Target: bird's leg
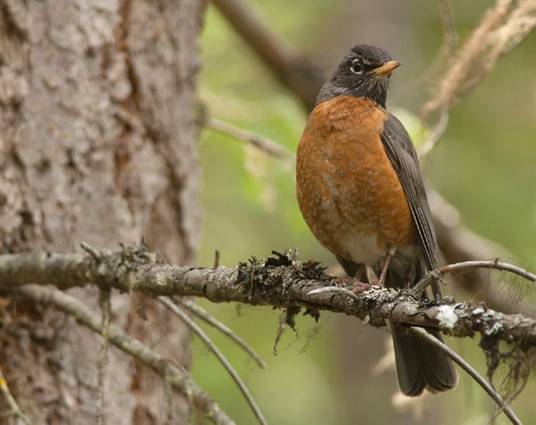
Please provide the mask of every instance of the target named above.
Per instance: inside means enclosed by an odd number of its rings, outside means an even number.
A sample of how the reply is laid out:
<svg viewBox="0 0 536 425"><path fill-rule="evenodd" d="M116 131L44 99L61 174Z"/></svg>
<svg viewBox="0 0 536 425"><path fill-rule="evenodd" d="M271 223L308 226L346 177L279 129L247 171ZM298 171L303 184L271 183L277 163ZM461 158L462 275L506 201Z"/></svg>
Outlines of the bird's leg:
<svg viewBox="0 0 536 425"><path fill-rule="evenodd" d="M364 274L366 277L366 267L364 264L360 264L358 268L355 273L351 282L353 292L356 293L362 292L362 291L370 289L370 284L366 282L363 281Z"/></svg>
<svg viewBox="0 0 536 425"><path fill-rule="evenodd" d="M370 284L378 284L379 280L374 270L371 266L365 265L365 276L367 280Z"/></svg>
<svg viewBox="0 0 536 425"><path fill-rule="evenodd" d="M432 284L431 282L432 293L434 297L435 302L437 303L441 303L442 299L439 283L436 279L433 279Z"/></svg>
<svg viewBox="0 0 536 425"><path fill-rule="evenodd" d="M345 262L345 260L338 258L341 263L348 266L344 268L347 274L348 275L340 279L341 284L346 284L351 285L353 292L358 293L370 289L370 284L362 281L363 277L366 277L366 266L362 264L357 265L357 267L349 267Z"/></svg>
<svg viewBox="0 0 536 425"><path fill-rule="evenodd" d="M382 270L378 281L378 285L383 286L384 286L385 282L386 274L392 259L396 251L396 247L390 247L387 252L386 258L385 258Z"/></svg>

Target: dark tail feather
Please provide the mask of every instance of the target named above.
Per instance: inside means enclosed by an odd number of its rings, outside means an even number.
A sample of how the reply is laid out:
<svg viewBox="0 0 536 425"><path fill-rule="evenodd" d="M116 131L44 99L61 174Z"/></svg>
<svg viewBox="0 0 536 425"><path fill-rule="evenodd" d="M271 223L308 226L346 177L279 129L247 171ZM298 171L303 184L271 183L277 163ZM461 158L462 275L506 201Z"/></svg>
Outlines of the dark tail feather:
<svg viewBox="0 0 536 425"><path fill-rule="evenodd" d="M407 396L419 396L425 388L434 393L445 391L454 388L457 383L457 375L450 358L435 346L431 345L429 342L410 332L407 326L391 322L391 327L394 346L397 373L400 390ZM386 283L393 287L403 287L408 274L406 270L400 270L395 267L390 267ZM337 259L349 276L357 276L362 269L360 264L337 257ZM416 282L427 272L426 267L420 260L415 265ZM440 334L435 329L426 329L430 333L442 341Z"/></svg>
<svg viewBox="0 0 536 425"><path fill-rule="evenodd" d="M457 376L453 364L446 354L417 335L411 334L405 326L395 323L391 323L392 332L395 354L397 373L400 390L407 396L417 396L421 394L425 388L434 393L445 391L454 388L457 382ZM440 340L441 338L438 332L434 330L427 330Z"/></svg>
<svg viewBox="0 0 536 425"><path fill-rule="evenodd" d="M411 333L406 326L395 323L391 323L398 378L400 389L405 395L414 396L420 395L425 388L433 393L446 391L455 387L457 383L457 375L451 359L437 347L417 335ZM389 268L388 280L389 286L399 286L407 277L407 271L399 270L395 267ZM414 267L415 283L427 272L426 264L418 258ZM441 335L434 329L425 329L431 334L442 341Z"/></svg>

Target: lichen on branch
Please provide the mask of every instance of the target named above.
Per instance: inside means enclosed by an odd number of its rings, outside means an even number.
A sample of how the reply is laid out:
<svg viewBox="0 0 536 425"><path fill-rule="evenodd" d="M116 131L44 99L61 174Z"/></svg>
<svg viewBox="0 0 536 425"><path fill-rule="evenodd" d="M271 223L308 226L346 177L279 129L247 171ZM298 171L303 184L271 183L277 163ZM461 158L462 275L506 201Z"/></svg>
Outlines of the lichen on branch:
<svg viewBox="0 0 536 425"><path fill-rule="evenodd" d="M520 314L506 314L487 308L481 304L457 303L447 297L440 304L426 300L418 300L410 290L396 290L374 286L359 292L351 292L351 282L327 275L320 264L312 261L300 262L294 252L277 253L266 259L251 259L234 267L218 267L214 268L168 265L143 246L125 247L113 253L71 254L39 253L31 254L6 254L0 256L0 287L4 293L30 283L43 285L50 284L62 290L91 284L124 292L139 291L151 296L192 296L206 298L214 302L238 302L253 305L268 305L279 308L302 307L308 312L315 315L323 310L341 313L356 317L374 326L383 327L390 320L414 326L438 328L444 333L456 337L471 337L479 333L484 337L515 343L525 350L536 346L536 320Z"/></svg>

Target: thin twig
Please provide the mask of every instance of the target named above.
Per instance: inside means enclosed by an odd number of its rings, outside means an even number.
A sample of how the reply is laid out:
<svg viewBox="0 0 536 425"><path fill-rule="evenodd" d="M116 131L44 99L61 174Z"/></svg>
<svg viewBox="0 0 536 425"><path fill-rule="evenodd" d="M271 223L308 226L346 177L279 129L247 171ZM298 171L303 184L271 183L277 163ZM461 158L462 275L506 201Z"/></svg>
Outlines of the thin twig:
<svg viewBox="0 0 536 425"><path fill-rule="evenodd" d="M514 274L530 281L536 284L536 275L518 266L497 260L477 260L473 261L466 261L443 266L429 273L418 282L414 287L415 293L422 293L434 279L449 273L479 269L493 269L501 271L505 271Z"/></svg>
<svg viewBox="0 0 536 425"><path fill-rule="evenodd" d="M172 363L155 351L145 345L140 341L130 336L117 326L110 324L108 338L110 343L123 351L139 360L154 371L165 380L166 372L174 389L193 401L194 405L216 425L235 425L235 422L222 411L218 404L193 382L187 372ZM67 314L73 316L79 323L97 333L101 333L102 320L89 310L87 306L76 298L59 290L40 287L35 285L27 285L10 292L15 296L20 296L37 303L50 304Z"/></svg>
<svg viewBox="0 0 536 425"><path fill-rule="evenodd" d="M480 261L468 261L446 265L439 268L439 272L444 275L448 273L472 269L482 268L489 269L494 269L502 271L506 271L515 274L528 280L536 283L536 274L530 272L518 266L508 263L496 260L482 260Z"/></svg>
<svg viewBox="0 0 536 425"><path fill-rule="evenodd" d="M477 27L460 50L452 64L448 69L433 97L424 106L422 112L424 116L451 106L460 98L466 95L480 83L483 79L494 67L498 59L508 53L528 36L536 27L536 0L497 0L496 4L488 10Z"/></svg>
<svg viewBox="0 0 536 425"><path fill-rule="evenodd" d="M214 261L213 268L218 268L220 264L220 251L216 249L214 253Z"/></svg>
<svg viewBox="0 0 536 425"><path fill-rule="evenodd" d="M450 0L438 0L438 4L444 37L444 44L447 58L450 61L454 55L456 48L456 36L452 6ZM449 122L449 107L444 107L441 111L437 122L430 133L430 134L419 150L419 155L422 159L432 150L439 141L446 130Z"/></svg>
<svg viewBox="0 0 536 425"><path fill-rule="evenodd" d="M233 341L249 355L256 363L259 367L264 369L267 367L265 362L260 357L241 337L237 335L227 326L215 318L198 304L190 299L178 297L173 297L174 302L189 310L193 314L205 322L218 330Z"/></svg>
<svg viewBox="0 0 536 425"><path fill-rule="evenodd" d="M85 251L91 255L94 259L99 260L101 257L101 253L95 248L89 244L84 241L83 240L80 244L80 247Z"/></svg>
<svg viewBox="0 0 536 425"><path fill-rule="evenodd" d="M445 132L448 126L449 120L449 116L448 109L444 108L441 113L438 121L432 130L430 134L423 144L419 150L419 157L423 158L434 148L439 141L442 136Z"/></svg>
<svg viewBox="0 0 536 425"><path fill-rule="evenodd" d="M311 109L315 102L316 97L324 79L323 73L311 62L301 54L292 48L277 34L259 18L249 3L242 0L211 0L214 4L241 37L244 42L248 44L280 82L296 93L306 108Z"/></svg>
<svg viewBox="0 0 536 425"><path fill-rule="evenodd" d="M431 190L428 194L430 204L434 212L434 224L440 244L442 253L450 264L471 260L472 261L481 259L494 258L498 256L502 258L513 258L512 254L503 247L470 231L462 225L460 212L445 200L441 195ZM515 295L516 288L498 278L490 280L489 274L479 271L470 275L458 274L456 278L456 285L485 302L487 306L505 313L520 313L534 316L535 308L525 297L520 297Z"/></svg>
<svg viewBox="0 0 536 425"><path fill-rule="evenodd" d="M174 413L173 392L173 388L171 380L169 371L166 369L164 380L165 387L164 388L165 397L166 413L166 425L172 425L174 420Z"/></svg>
<svg viewBox="0 0 536 425"><path fill-rule="evenodd" d="M0 366L0 390L4 396L9 407L11 411L10 413L19 419L27 425L31 425L32 423L28 417L23 413L18 404L16 400L13 396L10 391L5 377Z"/></svg>
<svg viewBox="0 0 536 425"><path fill-rule="evenodd" d="M329 287L324 287L315 289L311 291L306 294L311 296L324 294L329 293L338 293L343 294L353 299L357 299L358 297L356 293L348 289L340 287L335 286L331 286Z"/></svg>
<svg viewBox="0 0 536 425"><path fill-rule="evenodd" d="M206 333L183 311L168 297L159 297L159 301L167 308L182 320L207 346L220 362L229 374L236 384L251 408L255 416L261 425L267 425L267 422L250 392L248 388L234 368L223 354Z"/></svg>
<svg viewBox="0 0 536 425"><path fill-rule="evenodd" d="M449 57L453 55L456 49L456 34L454 22L454 19L451 2L450 0L439 0L438 4L440 11L440 16L442 24L445 43L446 49Z"/></svg>
<svg viewBox="0 0 536 425"><path fill-rule="evenodd" d="M102 338L98 361L97 386L98 390L97 399L97 425L103 425L105 422L105 418L104 414L105 406L105 382L108 365L109 337L109 331L111 320L111 292L110 288L101 288L99 295L99 305L101 312L101 334Z"/></svg>
<svg viewBox="0 0 536 425"><path fill-rule="evenodd" d="M205 127L210 129L229 136L237 140L249 143L270 156L284 160L290 163L294 163L294 155L281 145L265 137L247 130L242 129L220 120L210 117L206 119Z"/></svg>
<svg viewBox="0 0 536 425"><path fill-rule="evenodd" d="M458 354L447 345L432 335L422 328L416 327L410 327L411 331L425 339L430 343L442 350L446 354L472 377L486 392L497 404L514 425L522 425L522 423L510 407L495 390L488 381L487 381L470 365Z"/></svg>
<svg viewBox="0 0 536 425"><path fill-rule="evenodd" d="M283 309L279 316L278 324L274 341L272 352L274 356L278 356L278 349L279 343L287 327L287 325L288 309Z"/></svg>

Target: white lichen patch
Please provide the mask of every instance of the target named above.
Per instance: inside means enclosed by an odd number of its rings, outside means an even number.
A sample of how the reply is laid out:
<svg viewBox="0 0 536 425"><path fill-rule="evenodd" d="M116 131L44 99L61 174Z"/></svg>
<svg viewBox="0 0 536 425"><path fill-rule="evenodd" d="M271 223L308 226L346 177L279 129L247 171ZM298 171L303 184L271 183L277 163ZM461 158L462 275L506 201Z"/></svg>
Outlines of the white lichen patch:
<svg viewBox="0 0 536 425"><path fill-rule="evenodd" d="M477 307L473 309L472 313L475 315L479 314L483 314L485 311L486 310L482 307Z"/></svg>
<svg viewBox="0 0 536 425"><path fill-rule="evenodd" d="M458 318L454 311L455 307L454 305L442 305L437 308L438 310L437 319L440 323L441 327L444 327L449 329L453 329L457 322Z"/></svg>
<svg viewBox="0 0 536 425"><path fill-rule="evenodd" d="M495 322L492 327L488 329L484 332L486 336L492 336L502 332L503 328L503 327L502 323L498 322Z"/></svg>

